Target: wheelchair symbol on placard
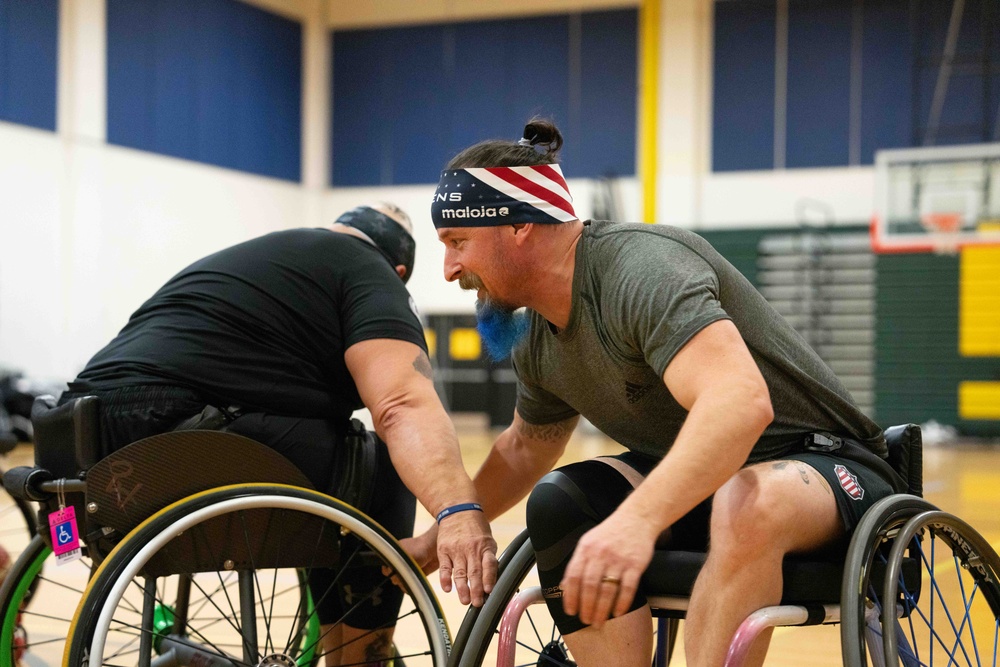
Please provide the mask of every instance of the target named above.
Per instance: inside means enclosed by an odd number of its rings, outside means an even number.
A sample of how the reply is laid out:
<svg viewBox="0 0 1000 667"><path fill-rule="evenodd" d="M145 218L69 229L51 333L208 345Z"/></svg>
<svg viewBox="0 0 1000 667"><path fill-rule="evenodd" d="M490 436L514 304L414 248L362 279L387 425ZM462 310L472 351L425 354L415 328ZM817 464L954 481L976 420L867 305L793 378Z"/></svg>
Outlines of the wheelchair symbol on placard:
<svg viewBox="0 0 1000 667"><path fill-rule="evenodd" d="M72 539L72 534L69 528L69 523L64 523L57 526L57 541L59 546L68 544Z"/></svg>

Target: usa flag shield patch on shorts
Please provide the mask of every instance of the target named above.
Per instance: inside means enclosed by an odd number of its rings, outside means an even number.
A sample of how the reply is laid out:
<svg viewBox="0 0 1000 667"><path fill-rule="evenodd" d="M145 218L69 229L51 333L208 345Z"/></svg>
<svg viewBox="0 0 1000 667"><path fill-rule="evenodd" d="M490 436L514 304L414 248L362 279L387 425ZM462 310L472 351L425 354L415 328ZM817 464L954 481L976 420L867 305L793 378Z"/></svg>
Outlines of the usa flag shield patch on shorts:
<svg viewBox="0 0 1000 667"><path fill-rule="evenodd" d="M860 485L856 476L848 471L845 466L838 464L834 466L834 470L837 476L841 486L847 495L854 500L862 500L864 495L864 490Z"/></svg>

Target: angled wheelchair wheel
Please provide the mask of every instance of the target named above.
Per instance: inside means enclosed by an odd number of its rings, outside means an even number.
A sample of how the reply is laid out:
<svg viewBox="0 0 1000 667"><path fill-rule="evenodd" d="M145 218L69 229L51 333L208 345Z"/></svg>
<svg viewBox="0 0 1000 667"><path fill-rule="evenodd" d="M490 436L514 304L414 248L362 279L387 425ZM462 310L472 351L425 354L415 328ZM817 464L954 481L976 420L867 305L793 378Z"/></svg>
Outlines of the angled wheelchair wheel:
<svg viewBox="0 0 1000 667"><path fill-rule="evenodd" d="M91 571L89 559L85 558L62 565L57 565L52 550L39 536L35 536L14 564L0 589L0 667L12 667L16 665L55 665L61 662L67 634L71 624L74 609L82 594Z"/></svg>
<svg viewBox="0 0 1000 667"><path fill-rule="evenodd" d="M1000 646L1000 561L994 548L968 524L955 516L941 511L929 511L913 516L900 530L888 555L885 579L880 599L885 665L997 665ZM910 555L919 560L923 575L919 582L912 581L903 570Z"/></svg>
<svg viewBox="0 0 1000 667"><path fill-rule="evenodd" d="M470 609L458 633L456 652L459 656L458 667L478 667L495 664L499 667L534 665L554 667L575 665L542 599L534 570L535 553L525 531L520 534L505 551L500 560L501 567L497 583L480 610Z"/></svg>
<svg viewBox="0 0 1000 667"><path fill-rule="evenodd" d="M847 553L841 592L841 642L844 666L851 667L879 666L883 664L883 631L880 617L882 593L890 552L903 526L914 516L937 508L919 497L898 493L878 501L865 513L854 532ZM919 564L912 554L906 557L905 574L910 582L920 582ZM914 546L905 544L900 548L908 548Z"/></svg>
<svg viewBox="0 0 1000 667"><path fill-rule="evenodd" d="M31 504L23 500L11 496L0 486L0 586L6 578L5 570L9 570L27 547L37 531L34 510ZM29 600L32 591L30 589L27 594ZM4 473L0 469L0 479Z"/></svg>
<svg viewBox="0 0 1000 667"><path fill-rule="evenodd" d="M65 665L174 665L187 664L292 667L316 664L326 648L336 659L354 664L385 664L387 654L397 665L445 667L450 646L445 619L423 574L386 531L353 508L320 493L272 483L224 487L196 494L165 508L138 526L115 547L94 575L80 603L68 641ZM386 604L390 617L367 630L348 625L359 614L397 596L402 591L402 605ZM371 587L355 591L342 583L343 573L360 564L376 575ZM336 598L343 614L319 631L318 609L330 595ZM322 572L327 585L317 592L316 577ZM370 656L345 660L364 647Z"/></svg>
<svg viewBox="0 0 1000 667"><path fill-rule="evenodd" d="M33 508L29 503L12 497L0 488L0 544L10 553L15 556L21 552L36 532Z"/></svg>

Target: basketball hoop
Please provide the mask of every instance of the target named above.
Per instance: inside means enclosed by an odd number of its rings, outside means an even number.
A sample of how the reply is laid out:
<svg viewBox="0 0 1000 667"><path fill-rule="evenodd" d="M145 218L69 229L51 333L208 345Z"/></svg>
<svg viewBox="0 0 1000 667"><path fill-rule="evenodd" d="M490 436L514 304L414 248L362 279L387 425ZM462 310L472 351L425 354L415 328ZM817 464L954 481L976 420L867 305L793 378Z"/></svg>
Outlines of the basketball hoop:
<svg viewBox="0 0 1000 667"><path fill-rule="evenodd" d="M983 223L1000 218L1000 188L989 187L1000 175L1000 142L993 143L880 150L875 155L875 209L871 227L872 247L876 253L927 253L953 254L965 247L976 245L1000 245L1000 230L994 231Z"/></svg>
<svg viewBox="0 0 1000 667"><path fill-rule="evenodd" d="M935 254L952 255L957 254L962 244L959 234L961 230L963 221L963 214L955 212L924 213L920 217L921 224L929 233L929 237L933 240Z"/></svg>
<svg viewBox="0 0 1000 667"><path fill-rule="evenodd" d="M953 234L958 232L962 229L963 214L955 212L938 212L934 213L926 213L920 216L920 220L923 227L930 232L944 234Z"/></svg>

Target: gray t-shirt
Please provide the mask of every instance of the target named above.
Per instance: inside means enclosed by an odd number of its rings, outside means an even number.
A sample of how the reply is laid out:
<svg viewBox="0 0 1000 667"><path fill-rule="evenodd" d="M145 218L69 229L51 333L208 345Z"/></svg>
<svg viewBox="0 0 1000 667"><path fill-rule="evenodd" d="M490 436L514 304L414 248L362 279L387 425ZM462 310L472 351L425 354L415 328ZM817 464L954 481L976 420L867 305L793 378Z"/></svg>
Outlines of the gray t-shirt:
<svg viewBox="0 0 1000 667"><path fill-rule="evenodd" d="M518 376L517 411L524 420L535 425L557 422L580 414L615 441L633 451L661 458L673 443L687 414L666 388L661 377L673 357L698 331L718 320L731 319L745 341L768 386L775 416L748 458L750 464L800 448L806 434L820 431L860 440L883 458L887 452L881 429L859 410L846 388L797 332L773 309L744 276L698 235L672 226L587 221L576 251L570 320L567 327L557 333L539 314L532 312L529 337L515 349L513 361Z"/></svg>

